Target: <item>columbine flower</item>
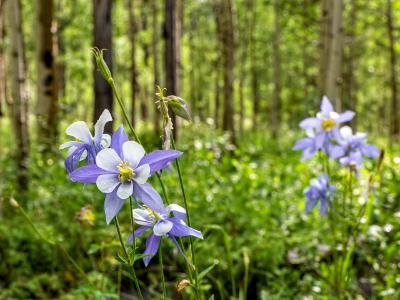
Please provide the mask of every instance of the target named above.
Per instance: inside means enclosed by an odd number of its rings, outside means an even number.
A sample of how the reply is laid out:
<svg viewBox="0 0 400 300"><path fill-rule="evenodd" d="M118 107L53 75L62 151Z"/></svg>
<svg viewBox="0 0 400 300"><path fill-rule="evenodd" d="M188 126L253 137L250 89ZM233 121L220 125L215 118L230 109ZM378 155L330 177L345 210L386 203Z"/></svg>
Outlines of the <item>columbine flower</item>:
<svg viewBox="0 0 400 300"><path fill-rule="evenodd" d="M148 237L146 243L146 249L144 253L144 257L143 259L146 267L158 250L160 241L163 236L171 239L185 259L190 265L190 263L177 242L176 237L188 236L191 235L198 238L203 239L201 232L190 227L184 222L186 215L185 209L180 206L175 204L171 204L166 207L162 206L157 211L149 208L137 209L133 209L133 216L136 224L143 225L135 230L134 234L136 238L151 228L152 232ZM133 237L131 234L127 242L128 243L132 242Z"/></svg>
<svg viewBox="0 0 400 300"><path fill-rule="evenodd" d="M312 157L317 151L318 150L316 146L315 139L315 135L314 130L306 130L306 133L307 137L302 139L298 140L293 148L293 150L299 150L303 151L302 156L302 160L306 160Z"/></svg>
<svg viewBox="0 0 400 300"><path fill-rule="evenodd" d="M367 137L367 133L356 132L358 133L353 134L352 130L349 126L345 126L340 129L341 140L340 138L339 143L342 147L344 151L344 156L339 160L342 165L348 166L354 169L357 173L363 162L363 156L371 158L377 158L380 154L380 150L376 146L369 144L365 143Z"/></svg>
<svg viewBox="0 0 400 300"><path fill-rule="evenodd" d="M340 151L339 147L330 141L333 140L338 140L340 136L338 125L345 122L351 121L354 117L355 113L351 111L346 111L343 113L339 114L333 110L333 107L328 98L324 96L321 103L321 111L317 113L316 117L307 118L300 123L300 127L306 130L315 130L315 135L314 139L317 150L322 150L326 151L329 156L333 158L337 158L340 153L336 153L336 151Z"/></svg>
<svg viewBox="0 0 400 300"><path fill-rule="evenodd" d="M158 150L145 155L145 150L141 145L133 141L129 141L126 134L121 126L112 136L110 148L104 149L99 152L96 157L96 164L82 167L76 170L70 174L71 180L86 183L95 183L100 191L106 194L104 207L106 216L106 222L109 223L116 216L123 204L125 199L132 195L140 199L146 205L152 209L160 209L163 207L162 200L158 193L146 180L156 172L164 168L167 164L181 155L181 152L174 150Z"/></svg>
<svg viewBox="0 0 400 300"><path fill-rule="evenodd" d="M110 137L108 134L104 134L104 128L106 123L112 121L112 117L109 111L105 109L99 118L95 125L95 135L93 137L86 123L82 121L72 123L66 130L66 134L75 138L76 138L76 141L69 141L61 145L59 149L69 148L68 153L69 155L65 162L65 166L69 174L76 169L79 161L87 159L87 164L95 164L96 153L110 145Z"/></svg>
<svg viewBox="0 0 400 300"><path fill-rule="evenodd" d="M321 174L318 179L312 179L310 182L310 186L305 190L305 194L307 198L306 205L306 212L307 214L316 206L319 201L320 203L320 208L319 213L326 216L329 200L332 194L335 189L335 187L329 184L329 177L325 174Z"/></svg>

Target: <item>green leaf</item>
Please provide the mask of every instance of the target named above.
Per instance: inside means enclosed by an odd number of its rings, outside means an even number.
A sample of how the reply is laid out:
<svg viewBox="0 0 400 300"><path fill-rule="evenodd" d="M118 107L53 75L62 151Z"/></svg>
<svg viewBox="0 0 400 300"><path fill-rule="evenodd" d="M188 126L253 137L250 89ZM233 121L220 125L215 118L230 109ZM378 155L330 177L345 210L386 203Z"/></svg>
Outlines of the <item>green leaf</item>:
<svg viewBox="0 0 400 300"><path fill-rule="evenodd" d="M218 263L218 261L215 262L210 266L201 272L199 273L198 277L200 280L206 276Z"/></svg>

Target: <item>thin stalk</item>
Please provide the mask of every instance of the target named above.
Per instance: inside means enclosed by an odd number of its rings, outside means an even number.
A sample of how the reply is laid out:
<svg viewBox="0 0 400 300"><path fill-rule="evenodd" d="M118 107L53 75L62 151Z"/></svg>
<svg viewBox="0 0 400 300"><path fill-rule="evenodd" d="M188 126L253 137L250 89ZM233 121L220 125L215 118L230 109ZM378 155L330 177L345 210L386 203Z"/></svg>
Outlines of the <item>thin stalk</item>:
<svg viewBox="0 0 400 300"><path fill-rule="evenodd" d="M163 195L166 203L169 204L169 201L168 196L166 191L165 186L161 178L161 176L159 172L156 172L156 175L158 179L161 186Z"/></svg>
<svg viewBox="0 0 400 300"><path fill-rule="evenodd" d="M188 207L186 195L184 186L178 158L175 161L176 166L178 174L180 185L181 190L184 202L186 213L188 226L191 227L190 215ZM194 246L193 240L191 236L189 236L190 248L191 248L192 260L194 268L195 284L196 295L197 293L198 295L198 274L195 255ZM174 150L176 150L175 142L173 136L171 136L171 144Z"/></svg>
<svg viewBox="0 0 400 300"><path fill-rule="evenodd" d="M158 252L159 257L160 271L161 275L161 279L163 291L163 299L165 300L166 298L166 289L165 280L163 264L162 251L162 239L160 240L159 249L159 254Z"/></svg>
<svg viewBox="0 0 400 300"><path fill-rule="evenodd" d="M113 79L112 78L108 81L110 85L111 86L114 93L123 113L124 117L127 122L129 128L134 136L135 140L140 144L141 144L140 140L135 131L129 118L124 105L121 98L120 98L118 93Z"/></svg>
<svg viewBox="0 0 400 300"><path fill-rule="evenodd" d="M119 222L117 216L115 216L115 223L119 239L121 246L123 250L124 255L130 266L131 271L138 294L140 299L143 300L144 300L143 296L142 295L138 280L134 269L133 263L131 263L130 258L126 250L122 237L120 230Z"/></svg>

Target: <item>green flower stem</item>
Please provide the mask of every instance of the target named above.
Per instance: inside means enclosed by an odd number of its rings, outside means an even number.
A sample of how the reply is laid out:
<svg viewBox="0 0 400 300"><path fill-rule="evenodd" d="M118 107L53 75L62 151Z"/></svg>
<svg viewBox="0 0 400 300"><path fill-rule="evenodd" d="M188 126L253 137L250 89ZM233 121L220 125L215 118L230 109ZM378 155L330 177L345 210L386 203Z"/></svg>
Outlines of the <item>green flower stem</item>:
<svg viewBox="0 0 400 300"><path fill-rule="evenodd" d="M143 296L142 295L139 283L134 269L133 262L130 261L130 258L126 250L122 237L120 230L120 228L118 218L119 217L115 216L115 223L121 247L123 250L124 255L129 264L131 268L130 269L132 274L131 274L134 280L137 291L140 299L143 300L144 300Z"/></svg>
<svg viewBox="0 0 400 300"><path fill-rule="evenodd" d="M83 270L62 245L56 241L55 241L48 239L44 236L42 234L37 228L35 224L33 223L31 219L25 211L22 206L18 204L18 207L20 211L24 217L38 236L42 240L48 244L55 247L60 249L70 262L83 277L90 283L92 283L91 282L87 276L87 275Z"/></svg>
<svg viewBox="0 0 400 300"><path fill-rule="evenodd" d="M178 157L175 161L175 164L177 169L180 185L185 207L187 219L188 226L191 227L190 213L189 212L187 200L184 186L181 172L180 169L179 161ZM193 241L192 236L189 236L190 248L191 248L192 260L194 268L195 286L196 293L198 296L198 273L195 254L194 245ZM174 150L176 150L175 142L173 137L171 135L171 143Z"/></svg>
<svg viewBox="0 0 400 300"><path fill-rule="evenodd" d="M159 258L160 270L161 278L163 293L163 299L165 300L166 298L166 289L165 280L163 264L162 249L162 238L161 238L159 246L159 254L158 252Z"/></svg>
<svg viewBox="0 0 400 300"><path fill-rule="evenodd" d="M121 98L120 98L118 93L113 79L111 77L108 81L108 82L112 88L113 91L120 106L123 113L124 117L127 122L128 126L130 130L134 136L135 140L140 144L141 144L140 140L135 131L129 118L124 105Z"/></svg>

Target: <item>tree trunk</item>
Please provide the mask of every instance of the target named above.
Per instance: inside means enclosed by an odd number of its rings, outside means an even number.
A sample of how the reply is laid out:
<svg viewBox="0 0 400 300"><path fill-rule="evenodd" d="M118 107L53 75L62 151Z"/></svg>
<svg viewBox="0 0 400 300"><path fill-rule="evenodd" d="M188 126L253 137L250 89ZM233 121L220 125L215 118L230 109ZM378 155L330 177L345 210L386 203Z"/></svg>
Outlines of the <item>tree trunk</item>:
<svg viewBox="0 0 400 300"><path fill-rule="evenodd" d="M144 123L148 120L148 104L149 88L147 82L147 78L145 78L145 83L142 89L142 95L140 104L141 114L141 118ZM142 41L143 57L145 69L149 69L150 47L149 43L146 38ZM148 28L147 9L149 5L147 0L145 0L142 4L141 14L142 24L142 30L147 33Z"/></svg>
<svg viewBox="0 0 400 300"><path fill-rule="evenodd" d="M139 98L140 90L138 79L138 73L136 61L136 43L138 31L138 23L136 19L137 17L135 11L136 6L134 0L127 0L128 9L129 25L129 36L131 44L131 72L130 70L131 78L131 121L134 126L136 122L136 116L135 118L136 110L136 102Z"/></svg>
<svg viewBox="0 0 400 300"><path fill-rule="evenodd" d="M153 85L154 85L153 89L154 93L151 97L151 100L155 98L155 94L157 91L157 86L161 86L160 77L160 68L159 63L160 65L159 52L159 36L160 36L159 32L158 9L158 1L150 1L151 5L152 15L152 45L151 50L152 48L153 64ZM154 112L154 117L153 124L156 135L159 135L160 128L160 113L157 108L153 102Z"/></svg>
<svg viewBox="0 0 400 300"><path fill-rule="evenodd" d="M235 142L234 114L233 84L234 82L234 36L233 13L232 0L221 0L222 22L222 52L223 74L224 87L223 90L224 103L223 120L222 128L231 133L232 141Z"/></svg>
<svg viewBox="0 0 400 300"><path fill-rule="evenodd" d="M256 50L257 40L256 42L255 34L256 30L257 12L254 8L254 0L247 0L248 9L250 13L251 18L249 22L249 36L250 34L249 43L249 48L251 75L251 87L253 102L252 123L253 129L256 129L258 125L258 116L260 108L260 88L258 74L258 70Z"/></svg>
<svg viewBox="0 0 400 300"><path fill-rule="evenodd" d="M94 37L93 46L101 49L105 49L104 54L104 59L110 70L112 73L112 0L93 0L93 14L94 20L93 35ZM101 74L97 69L95 61L93 59L94 65L93 73L94 81L94 93L95 97L94 110L94 123L95 123L105 108L108 109L113 115L113 92L111 87L103 78ZM106 132L112 132L112 122L108 122L105 128Z"/></svg>
<svg viewBox="0 0 400 300"><path fill-rule="evenodd" d="M244 13L242 21L240 25L240 40L243 42L241 46L241 50L239 82L239 107L240 105L239 114L239 131L241 136L244 130L245 108L244 102L245 102L244 90L247 73L246 67L246 63L248 55L248 46L252 40L253 35L252 35L254 27L254 21L256 17L254 13L253 6L253 1L247 0L247 11ZM249 15L253 21L250 28Z"/></svg>
<svg viewBox="0 0 400 300"><path fill-rule="evenodd" d="M326 94L331 101L335 104L337 109L340 110L341 108L341 104L339 96L340 95L341 77L340 69L341 65L342 53L342 20L343 0L334 0L332 5L333 9L332 22L330 36L330 48L329 63L327 71Z"/></svg>
<svg viewBox="0 0 400 300"><path fill-rule="evenodd" d="M58 120L57 116L58 112L58 95L55 56L55 44L53 38L52 27L54 19L54 8L52 0L41 0L37 2L37 30L38 34L37 41L38 69L38 140L45 145L45 150L48 151L52 146L56 144L57 134Z"/></svg>
<svg viewBox="0 0 400 300"><path fill-rule="evenodd" d="M16 146L17 178L21 193L24 192L28 189L28 166L29 144L28 119L28 96L26 76L26 61L22 28L21 7L20 0L7 1L8 10L7 12L10 31L10 36L12 37L10 46L11 52L10 66L12 79L11 82L11 90L12 102L11 109L13 126L17 147Z"/></svg>
<svg viewBox="0 0 400 300"><path fill-rule="evenodd" d="M171 94L179 96L180 90L180 36L181 32L180 7L180 0L165 0L165 24L164 28L165 46L165 70L167 94ZM174 138L178 138L178 123L175 115L171 112L170 112L174 130Z"/></svg>
<svg viewBox="0 0 400 300"><path fill-rule="evenodd" d="M319 82L318 86L319 88L320 98L326 94L326 85L327 69L329 58L329 40L330 26L332 22L332 9L331 5L333 0L322 0L321 7L321 11L320 34L320 51L319 74Z"/></svg>
<svg viewBox="0 0 400 300"><path fill-rule="evenodd" d="M215 128L221 128L221 122L220 103L221 87L220 83L221 75L221 70L222 48L222 38L223 40L222 33L222 7L219 2L214 2L214 6L216 26L216 30L217 40L215 50L216 54L215 65L215 84L214 115L214 122Z"/></svg>
<svg viewBox="0 0 400 300"><path fill-rule="evenodd" d="M279 0L274 0L274 21L273 44L273 69L274 83L272 105L270 114L271 116L271 127L273 131L275 137L279 129L281 120L281 67L280 44L280 34L281 30L280 25L280 11L281 9Z"/></svg>
<svg viewBox="0 0 400 300"><path fill-rule="evenodd" d="M397 59L395 50L395 46L394 28L395 28L392 11L392 4L391 0L387 0L387 25L389 40L390 62L390 81L392 98L391 101L391 127L390 129L391 137L397 140L400 132L400 122L398 109L399 109L398 101L397 78L397 73L396 69L397 65Z"/></svg>
<svg viewBox="0 0 400 300"><path fill-rule="evenodd" d="M0 116L1 118L4 114L4 107L7 102L7 83L6 78L7 80L6 71L6 59L5 54L6 56L5 49L6 51L5 45L6 47L5 39L6 35L5 20L5 0L0 0Z"/></svg>
<svg viewBox="0 0 400 300"><path fill-rule="evenodd" d="M349 108L353 111L357 111L357 83L356 72L357 64L356 62L358 53L360 52L360 42L356 43L356 32L357 12L359 8L357 5L357 0L351 0L350 6L350 13L348 18L349 22L349 29L347 39L346 47L347 51L343 54L343 58L345 61L344 66L345 72L343 72L343 76L346 80L343 80L343 87L342 96L343 100L347 99L346 103L348 103ZM351 122L354 132L356 129L356 125L357 118L354 118Z"/></svg>

